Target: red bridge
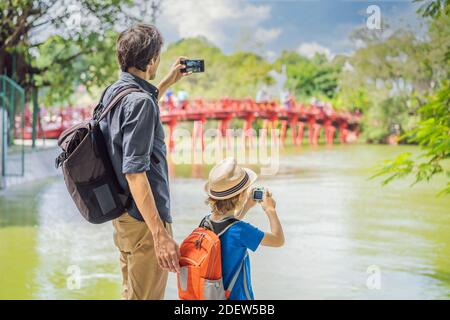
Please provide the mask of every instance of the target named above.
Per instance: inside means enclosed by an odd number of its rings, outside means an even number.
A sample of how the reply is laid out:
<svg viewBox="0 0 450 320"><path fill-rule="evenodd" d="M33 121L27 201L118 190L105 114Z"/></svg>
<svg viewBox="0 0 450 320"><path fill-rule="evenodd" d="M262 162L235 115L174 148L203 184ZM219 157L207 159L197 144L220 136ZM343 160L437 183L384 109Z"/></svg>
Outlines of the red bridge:
<svg viewBox="0 0 450 320"><path fill-rule="evenodd" d="M193 139L200 139L204 147L203 137L204 125L207 120L217 120L218 131L224 136L229 126L229 122L233 119L242 119L244 131L252 128L253 123L259 119L263 119L263 129L277 128L280 120L281 134L280 139L283 144L289 127L293 143L297 145L302 144L305 128L308 133L309 143L313 145L318 144L322 128L324 132L324 139L327 144L333 144L336 130L338 133L340 143L347 143L350 135L353 139L359 134L359 126L360 114L346 111L336 111L330 106L306 105L294 102L286 106L271 102L258 103L251 99L223 99L206 101L202 99L181 102L177 108L173 103L164 102L160 104L162 122L168 126L169 132L169 149L173 151L174 145L173 133L178 123L188 121L194 122ZM38 132L38 138L57 139L61 132L75 123L89 118L92 113L92 108L78 108L71 107L55 112L42 110L40 117ZM29 110L25 115L25 139L31 139L31 116ZM16 126L16 133L20 133L20 126Z"/></svg>

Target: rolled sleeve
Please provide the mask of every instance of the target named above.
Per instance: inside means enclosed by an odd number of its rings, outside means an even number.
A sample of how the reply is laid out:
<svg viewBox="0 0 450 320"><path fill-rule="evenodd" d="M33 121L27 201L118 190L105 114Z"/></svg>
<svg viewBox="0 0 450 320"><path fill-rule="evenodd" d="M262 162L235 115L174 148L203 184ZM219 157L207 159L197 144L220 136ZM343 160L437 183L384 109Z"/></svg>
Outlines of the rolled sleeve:
<svg viewBox="0 0 450 320"><path fill-rule="evenodd" d="M152 102L150 98L142 97L130 102L124 106L124 116L121 128L123 134L122 147L123 153L122 170L123 174L144 172L150 170L151 161L150 158L152 152L154 136L155 118L157 116Z"/></svg>
<svg viewBox="0 0 450 320"><path fill-rule="evenodd" d="M243 246L253 251L256 251L260 244L264 236L264 232L255 227L250 224L245 222L241 222L241 227L240 238L242 246Z"/></svg>

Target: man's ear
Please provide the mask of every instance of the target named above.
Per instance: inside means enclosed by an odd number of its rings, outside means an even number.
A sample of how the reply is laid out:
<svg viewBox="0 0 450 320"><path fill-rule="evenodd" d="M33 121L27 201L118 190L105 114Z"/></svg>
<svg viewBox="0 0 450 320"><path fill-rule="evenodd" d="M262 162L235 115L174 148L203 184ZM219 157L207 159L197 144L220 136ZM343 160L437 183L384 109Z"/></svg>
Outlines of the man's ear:
<svg viewBox="0 0 450 320"><path fill-rule="evenodd" d="M154 65L154 61L152 59L147 66L146 69L146 73L151 73L152 71L152 69Z"/></svg>

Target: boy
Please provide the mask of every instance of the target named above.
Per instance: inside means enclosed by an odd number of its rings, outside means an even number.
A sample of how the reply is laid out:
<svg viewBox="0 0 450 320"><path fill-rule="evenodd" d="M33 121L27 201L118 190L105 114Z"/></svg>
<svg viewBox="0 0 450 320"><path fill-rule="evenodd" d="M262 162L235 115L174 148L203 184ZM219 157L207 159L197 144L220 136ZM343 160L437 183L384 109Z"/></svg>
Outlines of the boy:
<svg viewBox="0 0 450 320"><path fill-rule="evenodd" d="M247 248L255 252L259 245L274 247L281 247L284 243L284 234L275 209L276 203L269 191L265 191L264 199L260 203L269 220L271 232L264 232L248 223L241 221L233 225L221 235L222 272L224 287L227 288L232 280L233 275L242 267L236 282L230 294L229 300L254 300L251 284L250 265ZM257 178L256 173L249 169L238 166L234 158L227 158L218 163L211 171L205 189L208 195L206 202L211 207L211 213L208 217L214 228L220 229L220 224L235 217L241 220L249 209L253 207L256 203L253 199L251 186Z"/></svg>

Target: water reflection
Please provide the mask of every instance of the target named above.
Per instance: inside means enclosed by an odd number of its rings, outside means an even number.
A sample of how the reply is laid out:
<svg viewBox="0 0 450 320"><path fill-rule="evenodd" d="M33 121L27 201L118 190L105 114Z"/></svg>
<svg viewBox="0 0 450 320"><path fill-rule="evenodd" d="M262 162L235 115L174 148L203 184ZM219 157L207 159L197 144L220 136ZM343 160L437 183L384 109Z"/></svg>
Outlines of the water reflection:
<svg viewBox="0 0 450 320"><path fill-rule="evenodd" d="M257 253L251 254L253 283L256 299L366 298L450 298L450 201L448 197L436 198L437 185L420 185L410 190L408 180L381 189L378 182L367 179L374 161L391 157L404 150L383 146L334 146L330 148L284 149L279 173L272 177L261 177L259 183L270 186L274 194L286 235L286 246L280 249L260 248ZM118 299L120 295L120 273L118 265L118 254L113 244L111 224L91 225L81 218L68 196L61 177L28 187L12 190L0 196L0 298ZM180 242L208 211L204 203L203 185L209 166L171 166L171 185L175 237ZM381 271L381 290L369 290L366 285L368 266L377 266ZM71 291L67 286L69 266L78 266L81 273L81 289ZM269 228L262 209L257 208L249 214L248 220L264 229ZM175 276L170 275L166 298L176 298Z"/></svg>
<svg viewBox="0 0 450 320"><path fill-rule="evenodd" d="M42 188L45 188L47 180L43 182L32 184L28 187L21 190L6 190L0 197L0 228L7 226L34 226L38 223L38 218L36 214L37 208L39 204Z"/></svg>
<svg viewBox="0 0 450 320"><path fill-rule="evenodd" d="M38 212L39 218L39 230L37 240L37 248L39 255L39 262L36 272L36 282L40 284L39 289L36 293L36 298L43 299L55 297L86 298L117 298L120 287L119 269L115 262L118 258L118 254L112 244L112 228L110 223L99 225L93 225L88 223L78 214L72 201L66 196L67 192L62 182L58 181L50 185L48 190L42 197ZM66 282L71 280L70 266L75 266L79 268L81 277L80 290L69 290Z"/></svg>

